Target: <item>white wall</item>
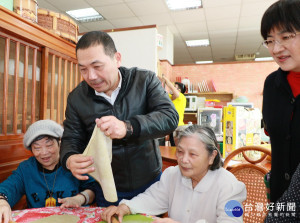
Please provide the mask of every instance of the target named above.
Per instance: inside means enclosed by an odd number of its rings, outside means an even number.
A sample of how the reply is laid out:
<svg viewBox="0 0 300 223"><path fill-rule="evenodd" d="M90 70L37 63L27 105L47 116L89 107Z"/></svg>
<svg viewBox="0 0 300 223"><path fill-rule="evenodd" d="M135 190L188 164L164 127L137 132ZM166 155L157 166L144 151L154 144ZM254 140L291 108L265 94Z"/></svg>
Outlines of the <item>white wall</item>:
<svg viewBox="0 0 300 223"><path fill-rule="evenodd" d="M159 46L158 51L158 58L161 60L168 60L171 65L174 65L174 39L173 34L167 26L161 26L159 27L158 28L158 33L162 35L163 37L163 46L161 49Z"/></svg>
<svg viewBox="0 0 300 223"><path fill-rule="evenodd" d="M118 52L120 52L122 56L122 61L121 65L127 67L137 67L147 69L153 71L157 73L157 53L156 40L157 30L154 26L154 28L138 29L134 30L122 31L110 32L108 33L114 41Z"/></svg>

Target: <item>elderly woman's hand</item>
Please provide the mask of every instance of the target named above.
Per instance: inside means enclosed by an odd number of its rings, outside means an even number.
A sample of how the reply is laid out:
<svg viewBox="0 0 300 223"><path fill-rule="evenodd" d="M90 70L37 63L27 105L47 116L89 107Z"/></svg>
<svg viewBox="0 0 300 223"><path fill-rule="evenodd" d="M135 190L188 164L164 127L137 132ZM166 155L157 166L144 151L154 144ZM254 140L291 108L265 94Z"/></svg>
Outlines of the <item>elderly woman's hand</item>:
<svg viewBox="0 0 300 223"><path fill-rule="evenodd" d="M62 198L64 199L58 198L58 203L61 203L62 205L61 204L60 208L64 208L79 207L85 203L85 198L80 194L77 195L72 197Z"/></svg>
<svg viewBox="0 0 300 223"><path fill-rule="evenodd" d="M111 223L111 218L115 215L119 216L118 217L119 222L122 223L123 217L124 215L128 215L131 214L130 210L128 206L124 204L120 204L119 206L110 206L104 210L101 214L102 219L108 222L109 223Z"/></svg>
<svg viewBox="0 0 300 223"><path fill-rule="evenodd" d="M12 221L11 210L11 208L9 204L6 200L0 199L0 223L7 223L11 221Z"/></svg>

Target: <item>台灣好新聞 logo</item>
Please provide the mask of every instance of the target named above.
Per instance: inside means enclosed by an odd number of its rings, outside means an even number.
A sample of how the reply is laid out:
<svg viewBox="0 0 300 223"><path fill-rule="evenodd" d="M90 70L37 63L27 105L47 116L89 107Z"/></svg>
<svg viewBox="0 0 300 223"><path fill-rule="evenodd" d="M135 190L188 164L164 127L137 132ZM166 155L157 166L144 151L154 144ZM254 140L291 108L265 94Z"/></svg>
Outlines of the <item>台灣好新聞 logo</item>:
<svg viewBox="0 0 300 223"><path fill-rule="evenodd" d="M242 206L238 201L234 200L229 200L231 201L228 201L225 205L224 209L227 215L231 217L239 217L243 215L243 210Z"/></svg>

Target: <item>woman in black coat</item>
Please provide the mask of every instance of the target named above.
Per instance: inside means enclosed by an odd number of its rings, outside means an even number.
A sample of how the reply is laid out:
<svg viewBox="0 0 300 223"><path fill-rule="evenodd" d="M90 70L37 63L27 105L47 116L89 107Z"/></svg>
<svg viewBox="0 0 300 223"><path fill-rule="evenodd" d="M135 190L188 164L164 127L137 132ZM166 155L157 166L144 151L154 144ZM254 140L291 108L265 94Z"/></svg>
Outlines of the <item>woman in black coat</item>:
<svg viewBox="0 0 300 223"><path fill-rule="evenodd" d="M299 95L300 91L300 18L299 14L300 10L300 0L281 0L276 2L267 9L263 16L261 23L261 34L264 39L263 45L268 49L271 55L280 68L269 75L265 81L263 95L263 116L264 126L266 131L270 137L272 150L272 165L270 183L270 198L271 202L276 202L282 195L288 187L292 177L300 161L300 99Z"/></svg>

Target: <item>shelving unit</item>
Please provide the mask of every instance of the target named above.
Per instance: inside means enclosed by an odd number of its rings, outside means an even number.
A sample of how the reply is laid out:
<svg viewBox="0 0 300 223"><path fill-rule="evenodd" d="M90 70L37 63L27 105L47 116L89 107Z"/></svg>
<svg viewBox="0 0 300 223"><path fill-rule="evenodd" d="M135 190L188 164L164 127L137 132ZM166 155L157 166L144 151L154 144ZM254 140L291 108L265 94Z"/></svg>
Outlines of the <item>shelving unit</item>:
<svg viewBox="0 0 300 223"><path fill-rule="evenodd" d="M0 107L0 115L1 119L0 126L0 140L5 142L14 139L22 141L23 135L30 124L39 119L51 119L56 121L61 124L64 119L65 109L69 92L81 81L75 53L75 44L70 42L38 25L5 8L0 6L0 90L0 101L4 103Z"/></svg>
<svg viewBox="0 0 300 223"><path fill-rule="evenodd" d="M232 101L233 97L233 93L225 92L205 92L201 93L188 93L184 95L190 95L200 97L204 97L207 99L217 99L221 101L222 102L228 102ZM197 112L186 112L184 115L184 123L192 122L193 124L197 124Z"/></svg>

